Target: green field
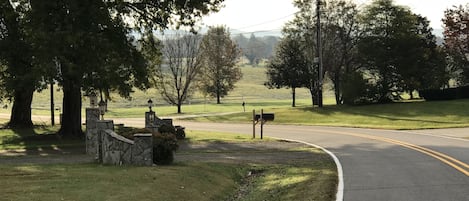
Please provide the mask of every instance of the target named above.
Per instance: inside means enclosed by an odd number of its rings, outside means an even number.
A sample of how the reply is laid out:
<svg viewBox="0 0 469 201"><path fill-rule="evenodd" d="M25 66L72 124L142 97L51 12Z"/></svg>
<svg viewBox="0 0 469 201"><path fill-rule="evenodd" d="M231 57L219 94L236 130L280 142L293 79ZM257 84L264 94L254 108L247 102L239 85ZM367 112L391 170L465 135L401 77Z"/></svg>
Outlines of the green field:
<svg viewBox="0 0 469 201"><path fill-rule="evenodd" d="M277 115L274 123L312 125L341 126L374 128L401 129L443 128L454 127L469 127L469 100L442 101L436 102L414 102L358 106L336 106L329 82L325 87L325 108L311 108L311 101L309 92L305 89L297 90L297 108L291 108L291 93L289 89L268 89L262 84L266 81L265 68L242 66L243 78L236 86L235 90L222 100L222 104L217 105L213 99L207 99L196 93L193 99L182 107L183 114L176 114L176 107L163 103L155 88L144 92L136 90L132 100L126 100L113 95L113 101L109 103L109 111L104 117L109 118L121 118L136 117L143 118L145 111L149 111L146 105L148 98L152 98L156 104L154 108L159 116L169 117L199 114L230 113L224 116L200 118L192 118L192 120L203 121L250 122L252 110L259 111L263 108L267 112L273 112ZM49 106L49 90L45 90L34 95L33 106L33 115L43 115L42 120L35 123L42 124L50 124L50 120L46 117L50 115ZM8 120L9 109L0 109L0 123ZM60 106L61 92L57 91L55 96L56 106ZM88 100L84 97L83 102L84 108L88 104ZM246 102L245 112L240 104ZM61 111L56 111L56 118Z"/></svg>
<svg viewBox="0 0 469 201"><path fill-rule="evenodd" d="M399 103L358 106L340 106L330 105L323 108L300 107L294 108L271 108L263 111L267 113L275 113L275 121L270 123L279 124L315 125L328 126L341 126L371 128L396 129L419 129L438 128L469 127L469 100L455 100L453 101L425 102ZM200 121L223 122L243 122L247 123L251 120L252 113L247 112L245 113L239 113L222 116L192 118L188 120Z"/></svg>

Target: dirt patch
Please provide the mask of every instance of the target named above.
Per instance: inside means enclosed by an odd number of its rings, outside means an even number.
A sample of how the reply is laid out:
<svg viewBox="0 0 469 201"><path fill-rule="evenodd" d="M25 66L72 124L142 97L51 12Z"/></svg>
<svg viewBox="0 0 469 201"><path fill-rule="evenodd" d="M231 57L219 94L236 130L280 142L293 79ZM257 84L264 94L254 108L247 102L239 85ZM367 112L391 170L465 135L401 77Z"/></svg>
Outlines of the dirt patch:
<svg viewBox="0 0 469 201"><path fill-rule="evenodd" d="M281 141L267 141L259 143L215 143L193 144L182 144L175 156L175 162L198 161L231 163L250 163L273 164L294 164L300 162L312 162L322 160L327 157L320 154L314 154L306 149L312 149L310 147L300 143Z"/></svg>

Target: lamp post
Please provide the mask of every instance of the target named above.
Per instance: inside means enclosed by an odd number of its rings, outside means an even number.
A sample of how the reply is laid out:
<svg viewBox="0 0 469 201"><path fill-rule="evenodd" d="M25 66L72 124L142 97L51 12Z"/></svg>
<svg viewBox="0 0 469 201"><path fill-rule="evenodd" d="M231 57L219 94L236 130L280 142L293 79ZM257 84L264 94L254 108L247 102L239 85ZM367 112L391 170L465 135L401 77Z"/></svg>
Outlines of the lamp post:
<svg viewBox="0 0 469 201"><path fill-rule="evenodd" d="M150 112L152 112L153 102L150 98L147 102L149 109Z"/></svg>
<svg viewBox="0 0 469 201"><path fill-rule="evenodd" d="M104 120L104 117L106 106L105 102L102 100L99 102L99 109L101 117L101 120Z"/></svg>
<svg viewBox="0 0 469 201"><path fill-rule="evenodd" d="M97 98L97 96L95 92L93 90L89 95L90 102L90 106L91 108L95 108L97 105L97 101L98 103Z"/></svg>

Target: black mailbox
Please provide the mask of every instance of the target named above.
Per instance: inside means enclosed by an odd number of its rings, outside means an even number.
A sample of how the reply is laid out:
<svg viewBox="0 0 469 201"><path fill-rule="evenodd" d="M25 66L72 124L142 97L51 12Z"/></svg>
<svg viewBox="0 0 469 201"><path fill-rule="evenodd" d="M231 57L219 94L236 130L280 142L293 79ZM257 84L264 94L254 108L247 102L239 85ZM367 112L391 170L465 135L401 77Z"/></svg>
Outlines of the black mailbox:
<svg viewBox="0 0 469 201"><path fill-rule="evenodd" d="M266 121L273 121L275 117L274 113L263 113L263 120ZM259 121L261 115L260 114L256 114L255 117L255 121Z"/></svg>

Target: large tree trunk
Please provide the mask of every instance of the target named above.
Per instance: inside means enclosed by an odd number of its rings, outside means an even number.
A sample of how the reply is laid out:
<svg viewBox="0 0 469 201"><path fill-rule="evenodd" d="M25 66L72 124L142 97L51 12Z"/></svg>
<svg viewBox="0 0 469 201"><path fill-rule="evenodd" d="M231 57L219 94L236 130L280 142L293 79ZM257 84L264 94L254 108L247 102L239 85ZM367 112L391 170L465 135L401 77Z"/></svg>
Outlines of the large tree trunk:
<svg viewBox="0 0 469 201"><path fill-rule="evenodd" d="M296 88L294 87L292 87L292 107L296 107Z"/></svg>
<svg viewBox="0 0 469 201"><path fill-rule="evenodd" d="M220 101L221 97L220 99L221 96L221 93L219 89L218 88L216 93L217 99L217 104L221 104L221 99Z"/></svg>
<svg viewBox="0 0 469 201"><path fill-rule="evenodd" d="M15 90L14 95L14 99L13 106L11 112L10 122L8 123L8 127L13 128L32 128L33 126L32 120L31 117L31 105L33 97L34 91L34 85L32 85L27 87L20 90Z"/></svg>
<svg viewBox="0 0 469 201"><path fill-rule="evenodd" d="M337 105L341 105L343 101L342 98L341 88L340 83L340 79L338 75L336 75L333 81L334 87L335 96L336 102Z"/></svg>
<svg viewBox="0 0 469 201"><path fill-rule="evenodd" d="M315 89L310 88L309 90L311 95L312 104L313 108L315 105L318 105L318 99L317 94L318 96L317 90Z"/></svg>
<svg viewBox="0 0 469 201"><path fill-rule="evenodd" d="M59 134L64 137L77 138L81 138L84 136L81 125L82 121L81 120L81 108L82 104L81 95L81 90L80 83L72 80L64 80L63 91L63 111L62 118L61 127L59 131Z"/></svg>

